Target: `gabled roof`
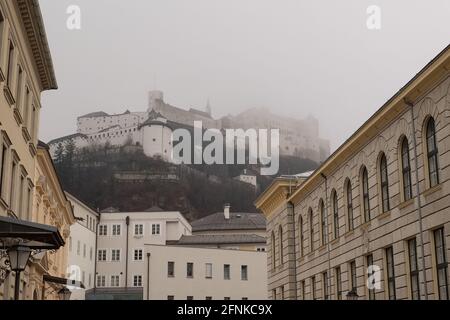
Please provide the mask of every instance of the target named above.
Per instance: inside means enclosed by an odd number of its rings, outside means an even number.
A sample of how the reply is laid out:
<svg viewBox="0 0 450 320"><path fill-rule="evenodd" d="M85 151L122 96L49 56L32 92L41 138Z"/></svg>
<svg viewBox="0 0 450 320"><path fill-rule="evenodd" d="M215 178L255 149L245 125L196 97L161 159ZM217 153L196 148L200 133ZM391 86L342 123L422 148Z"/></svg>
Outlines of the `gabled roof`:
<svg viewBox="0 0 450 320"><path fill-rule="evenodd" d="M201 231L207 231L230 230L266 230L266 220L263 214L257 213L230 213L230 218L226 220L223 212L220 212L213 214L192 222L192 232Z"/></svg>

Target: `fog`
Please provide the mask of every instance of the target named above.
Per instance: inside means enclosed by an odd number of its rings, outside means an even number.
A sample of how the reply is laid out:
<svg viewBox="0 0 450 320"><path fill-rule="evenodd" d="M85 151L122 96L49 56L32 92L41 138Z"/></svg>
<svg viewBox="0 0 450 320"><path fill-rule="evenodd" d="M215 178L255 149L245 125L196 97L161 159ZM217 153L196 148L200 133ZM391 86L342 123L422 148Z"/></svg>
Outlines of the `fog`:
<svg viewBox="0 0 450 320"><path fill-rule="evenodd" d="M320 120L322 137L330 139L333 150L352 134L359 126L450 42L450 0L421 1L401 0L368 1L362 0L329 1L281 0L126 0L40 0L60 90L44 92L40 137L45 141L75 132L77 116L100 110L110 113L120 113L126 110L142 111L147 109L147 92L153 89L164 90L166 102L179 107L204 109L209 98L215 117L237 113L251 107L266 107L277 113L291 117L303 118L311 114ZM81 30L70 30L66 27L67 9L71 5L78 5L81 10ZM368 17L366 10L369 5L378 5L381 10L381 30L369 30L366 25Z"/></svg>

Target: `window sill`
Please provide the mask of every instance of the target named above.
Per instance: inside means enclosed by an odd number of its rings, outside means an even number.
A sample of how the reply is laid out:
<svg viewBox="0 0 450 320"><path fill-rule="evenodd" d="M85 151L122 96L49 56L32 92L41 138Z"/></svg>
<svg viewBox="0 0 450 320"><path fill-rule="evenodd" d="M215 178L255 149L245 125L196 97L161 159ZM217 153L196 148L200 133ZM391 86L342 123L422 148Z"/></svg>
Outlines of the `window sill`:
<svg viewBox="0 0 450 320"><path fill-rule="evenodd" d="M21 126L23 123L23 118L20 112L20 111L16 105L13 110L14 117L18 126Z"/></svg>
<svg viewBox="0 0 450 320"><path fill-rule="evenodd" d="M339 237L337 237L337 238L332 240L330 243L330 245L334 245L338 243L339 241Z"/></svg>
<svg viewBox="0 0 450 320"><path fill-rule="evenodd" d="M2 197L0 197L0 206L4 208L2 209L6 209L4 210L8 209L8 205L5 200L4 201Z"/></svg>
<svg viewBox="0 0 450 320"><path fill-rule="evenodd" d="M402 210L408 207L413 204L414 204L414 200L416 199L412 198L399 204L399 206L398 206L400 210Z"/></svg>
<svg viewBox="0 0 450 320"><path fill-rule="evenodd" d="M23 126L22 129L22 134L26 143L30 142L31 140L31 135L30 135L28 130L27 127Z"/></svg>
<svg viewBox="0 0 450 320"><path fill-rule="evenodd" d="M35 147L34 143L30 142L29 144L29 148L30 154L34 157L36 156L37 152L36 145Z"/></svg>
<svg viewBox="0 0 450 320"><path fill-rule="evenodd" d="M426 198L435 193L436 192L440 191L442 188L442 184L443 183L439 184L433 187L426 190L422 193L425 198Z"/></svg>
<svg viewBox="0 0 450 320"><path fill-rule="evenodd" d="M354 229L347 231L344 235L345 238L347 238L354 235Z"/></svg>
<svg viewBox="0 0 450 320"><path fill-rule="evenodd" d="M382 213L377 216L377 220L382 220L390 216L391 215L391 211L387 211L383 213Z"/></svg>
<svg viewBox="0 0 450 320"><path fill-rule="evenodd" d="M6 99L10 106L14 105L15 104L15 100L9 87L5 83L4 90L3 89L4 93Z"/></svg>

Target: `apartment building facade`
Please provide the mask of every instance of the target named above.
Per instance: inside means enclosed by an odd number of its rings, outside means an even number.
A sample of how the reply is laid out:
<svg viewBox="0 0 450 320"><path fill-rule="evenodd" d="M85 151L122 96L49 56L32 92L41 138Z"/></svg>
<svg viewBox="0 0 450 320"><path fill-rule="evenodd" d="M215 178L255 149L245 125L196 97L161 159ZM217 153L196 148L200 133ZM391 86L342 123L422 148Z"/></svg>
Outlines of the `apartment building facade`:
<svg viewBox="0 0 450 320"><path fill-rule="evenodd" d="M191 226L180 212L165 212L160 209L153 208L146 212L101 212L97 233L96 274L94 289L87 291L87 299L110 299L119 297L123 299L142 299L143 293L143 281L145 269L145 245L149 244L164 245L168 242L179 240L182 236L191 234Z"/></svg>
<svg viewBox="0 0 450 320"><path fill-rule="evenodd" d="M64 281L67 258L67 252L64 244L69 235L70 227L74 220L72 211L57 178L48 150L47 146L38 142L39 120L41 105L40 98L43 91L56 89L57 85L38 0L0 1L0 217L2 221L2 234L7 228L6 237L0 235L2 246L0 253L0 299L7 299L24 299L58 299L57 291L62 285L53 281ZM19 281L19 289L15 283L16 274L9 269L7 250L17 244L24 245L36 250L47 249L46 251L33 251L28 264ZM41 238L36 237L40 232Z"/></svg>
<svg viewBox="0 0 450 320"><path fill-rule="evenodd" d="M232 250L226 249L191 247L172 245L165 246L157 245L146 245L144 255L146 260L142 279L144 300L267 300L267 271L265 267L267 259L266 252Z"/></svg>
<svg viewBox="0 0 450 320"><path fill-rule="evenodd" d="M309 177L280 177L257 199L256 204L267 216L268 244L269 295L273 299L342 299L349 298L382 300L387 299L449 299L449 280L448 264L450 233L450 122L450 48L447 47L382 107Z"/></svg>

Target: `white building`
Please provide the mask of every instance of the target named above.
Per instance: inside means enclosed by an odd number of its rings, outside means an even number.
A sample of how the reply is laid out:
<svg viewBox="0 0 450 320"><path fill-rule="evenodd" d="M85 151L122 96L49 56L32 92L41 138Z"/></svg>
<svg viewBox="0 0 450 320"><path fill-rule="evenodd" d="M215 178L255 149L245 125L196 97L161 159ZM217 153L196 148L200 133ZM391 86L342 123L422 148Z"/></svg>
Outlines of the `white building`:
<svg viewBox="0 0 450 320"><path fill-rule="evenodd" d="M145 245L146 253L143 282L144 300L263 300L267 299L267 257L265 252L254 252L220 249L172 246Z"/></svg>
<svg viewBox="0 0 450 320"><path fill-rule="evenodd" d="M98 229L96 281L94 290L90 290L88 299L111 299L114 295L115 299L142 299L142 290L145 273L145 244L165 245L169 242L179 240L182 236L191 234L191 226L180 212L164 212L158 208L153 208L145 212L101 212Z"/></svg>
<svg viewBox="0 0 450 320"><path fill-rule="evenodd" d="M93 289L95 277L95 259L96 237L96 231L98 223L99 214L90 208L72 195L66 192L67 198L71 202L77 222L71 226L70 231L69 245L68 266L67 272L70 279L80 281L84 284L85 289L75 288L70 288L72 292L71 300L85 300L85 290Z"/></svg>

